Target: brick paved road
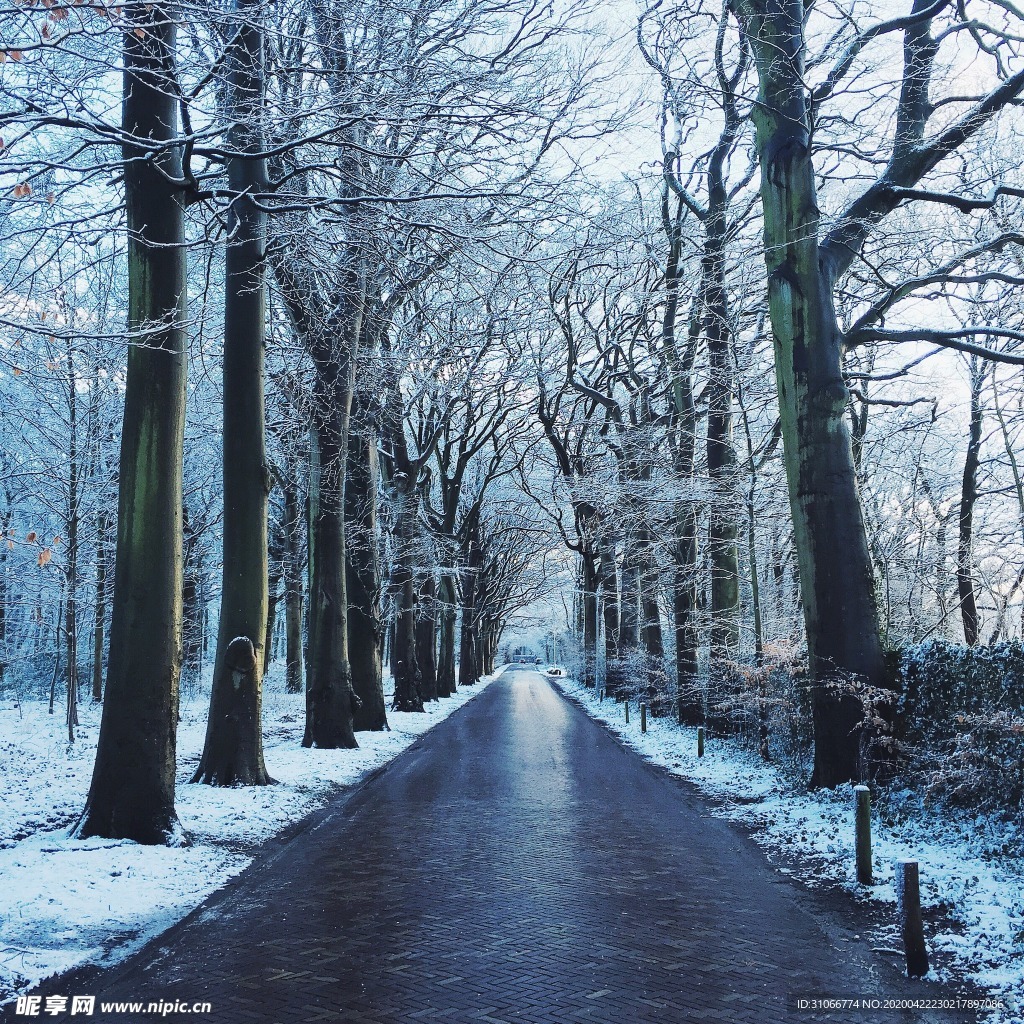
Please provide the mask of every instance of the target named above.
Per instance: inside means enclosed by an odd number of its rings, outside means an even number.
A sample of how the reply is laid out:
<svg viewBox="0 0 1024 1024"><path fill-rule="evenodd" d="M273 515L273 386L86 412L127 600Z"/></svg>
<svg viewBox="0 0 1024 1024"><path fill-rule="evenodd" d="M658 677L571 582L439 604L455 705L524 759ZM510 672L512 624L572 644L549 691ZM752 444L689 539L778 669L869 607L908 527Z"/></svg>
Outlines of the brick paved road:
<svg viewBox="0 0 1024 1024"><path fill-rule="evenodd" d="M922 1021L926 1014L839 1014L797 1018L786 1009L788 992L922 994L922 989L877 972L881 967L833 944L806 909L806 898L768 869L754 845L727 824L710 817L699 799L619 745L533 670L508 672L321 821L254 869L163 940L91 986L100 1000L209 1000L214 1010L204 1021L272 1024L305 1021L553 1024L578 1021L673 1024L685 1021L776 1022L801 1020ZM147 1020L98 1012L91 1020Z"/></svg>

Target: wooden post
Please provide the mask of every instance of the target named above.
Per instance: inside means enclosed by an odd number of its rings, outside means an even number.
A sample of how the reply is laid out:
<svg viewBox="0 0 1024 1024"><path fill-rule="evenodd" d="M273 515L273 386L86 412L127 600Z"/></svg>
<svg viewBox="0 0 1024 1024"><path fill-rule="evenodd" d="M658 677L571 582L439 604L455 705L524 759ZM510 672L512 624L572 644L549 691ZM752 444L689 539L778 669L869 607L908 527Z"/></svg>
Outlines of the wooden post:
<svg viewBox="0 0 1024 1024"><path fill-rule="evenodd" d="M857 785L854 790L856 800L855 823L856 873L858 882L863 885L873 885L871 826L870 793L869 787L865 785Z"/></svg>
<svg viewBox="0 0 1024 1024"><path fill-rule="evenodd" d="M697 755L702 758L704 755L704 748L705 734L703 726L698 726L697 731Z"/></svg>
<svg viewBox="0 0 1024 1024"><path fill-rule="evenodd" d="M907 972L910 977L921 977L928 973L929 965L924 936L921 910L918 861L910 860L899 860L896 865L895 887L897 904L897 910L907 963Z"/></svg>
<svg viewBox="0 0 1024 1024"><path fill-rule="evenodd" d="M647 707L646 703L640 703L640 724L642 733L646 733L647 729Z"/></svg>
<svg viewBox="0 0 1024 1024"><path fill-rule="evenodd" d="M628 699L624 701L625 724L629 725L629 704Z"/></svg>
<svg viewBox="0 0 1024 1024"><path fill-rule="evenodd" d="M605 697L605 689L603 688L602 687L599 693L599 702L602 703Z"/></svg>

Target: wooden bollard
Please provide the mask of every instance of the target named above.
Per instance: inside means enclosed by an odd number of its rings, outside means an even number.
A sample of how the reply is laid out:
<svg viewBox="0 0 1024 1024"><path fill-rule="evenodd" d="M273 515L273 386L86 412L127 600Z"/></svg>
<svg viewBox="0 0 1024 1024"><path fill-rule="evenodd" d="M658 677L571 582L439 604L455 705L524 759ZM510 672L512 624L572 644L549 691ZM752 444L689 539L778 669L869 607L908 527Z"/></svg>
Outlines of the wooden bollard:
<svg viewBox="0 0 1024 1024"><path fill-rule="evenodd" d="M871 826L870 793L869 786L857 785L854 790L856 799L855 822L856 873L858 882L863 885L873 885Z"/></svg>
<svg viewBox="0 0 1024 1024"><path fill-rule="evenodd" d="M601 688L599 692L599 702L602 703L605 698L605 694L606 692L604 688Z"/></svg>
<svg viewBox="0 0 1024 1024"><path fill-rule="evenodd" d="M647 707L646 703L640 703L640 725L642 734L647 732Z"/></svg>
<svg viewBox="0 0 1024 1024"><path fill-rule="evenodd" d="M918 862L911 860L898 860L896 866L895 889L896 893L897 909L907 965L907 972L910 977L922 977L928 973L929 965L924 937L920 898L919 871Z"/></svg>
<svg viewBox="0 0 1024 1024"><path fill-rule="evenodd" d="M701 758L704 756L705 734L703 726L697 726L697 756Z"/></svg>
<svg viewBox="0 0 1024 1024"><path fill-rule="evenodd" d="M629 703L627 699L624 703L625 718L624 721L628 725L630 720L629 717Z"/></svg>

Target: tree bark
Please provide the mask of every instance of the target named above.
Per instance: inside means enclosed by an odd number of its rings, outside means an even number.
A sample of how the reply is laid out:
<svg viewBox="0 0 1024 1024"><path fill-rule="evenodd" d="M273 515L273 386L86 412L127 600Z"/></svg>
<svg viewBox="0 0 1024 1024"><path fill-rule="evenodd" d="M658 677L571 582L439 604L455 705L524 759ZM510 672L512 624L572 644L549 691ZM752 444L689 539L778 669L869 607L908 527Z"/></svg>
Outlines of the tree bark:
<svg viewBox="0 0 1024 1024"><path fill-rule="evenodd" d="M186 381L186 266L182 209L173 179L180 178L176 86L170 75L175 59L175 16L160 5L131 4L125 14L138 30L124 33L124 166L128 230L128 329L137 343L129 347L120 453L116 563L106 691L95 765L86 807L73 832L79 838L129 839L144 844L166 844L181 838L175 810L175 751L181 635L182 539L182 468Z"/></svg>
<svg viewBox="0 0 1024 1024"><path fill-rule="evenodd" d="M639 579L641 596L641 640L645 658L645 690L649 705L660 714L667 697L667 681L664 670L664 645L659 598L659 576L654 554L654 537L645 531L642 537L640 550L641 568Z"/></svg>
<svg viewBox="0 0 1024 1024"><path fill-rule="evenodd" d="M414 565L417 537L416 510L418 499L414 481L408 473L397 472L393 475L391 488L394 508L395 525L393 537L394 545L394 560L390 588L394 598L395 620L395 634L391 665L394 682L393 708L400 711L413 712L424 712L421 667L417 657L416 640L417 597Z"/></svg>
<svg viewBox="0 0 1024 1024"><path fill-rule="evenodd" d="M460 631L459 686L473 685L480 677L479 647L478 634L479 625L478 620L477 594L480 586L479 574L482 564L482 555L479 542L479 527L475 518L466 531L463 565L462 602L461 606Z"/></svg>
<svg viewBox="0 0 1024 1024"><path fill-rule="evenodd" d="M264 763L261 726L262 678L268 619L268 500L270 477L266 460L264 374L266 216L249 196L266 190L267 165L262 153L263 39L255 0L236 0L237 36L228 53L227 103L232 123L228 133L227 179L234 194L229 220L231 239L225 254L225 329L223 367L223 478L224 512L222 585L218 638L205 747L192 781L215 785L265 785L272 782ZM251 666L243 645L255 649Z"/></svg>
<svg viewBox="0 0 1024 1024"><path fill-rule="evenodd" d="M605 642L605 660L606 670L605 687L610 695L617 697L624 682L624 674L620 656L620 623L618 577L614 540L605 537L600 544L600 573Z"/></svg>
<svg viewBox="0 0 1024 1024"><path fill-rule="evenodd" d="M583 682L586 687L593 688L597 686L597 647L599 626L597 589L599 580L597 557L588 551L581 555L582 606L583 618Z"/></svg>
<svg viewBox="0 0 1024 1024"><path fill-rule="evenodd" d="M5 544L0 544L0 683L2 683L8 666L7 659L8 622L7 615L9 592L7 567L9 547ZM12 515L11 495L6 480L0 484L0 491L4 499L4 508L0 524L0 538L8 538Z"/></svg>
<svg viewBox="0 0 1024 1024"><path fill-rule="evenodd" d="M977 357L972 357L971 368L970 416L969 437L962 478L961 498L958 519L959 532L957 554L957 587L966 645L974 647L979 642L980 626L972 569L973 519L974 508L978 498L977 477L979 466L982 437L983 415L981 404L981 392L984 382L984 372Z"/></svg>
<svg viewBox="0 0 1024 1024"><path fill-rule="evenodd" d="M344 510L344 469L347 459L348 431L352 397L354 347L340 338L334 343L327 341L315 349L316 391L319 401L315 417L316 485L311 485L310 605L309 610L309 657L307 679L307 728L302 745L323 748L353 748L358 745L354 735L354 717L357 701L352 685L348 643L345 515Z"/></svg>
<svg viewBox="0 0 1024 1024"><path fill-rule="evenodd" d="M311 268L302 261L302 252L291 253L280 239L271 251L275 273L292 324L309 351L314 367L312 424L310 434L310 461L307 544L309 591L306 660L306 727L302 745L326 748L356 747L353 725L358 700L352 687L348 637L348 601L344 478L347 460L355 370L366 291L360 252L350 248L339 254L332 291L326 295Z"/></svg>
<svg viewBox="0 0 1024 1024"><path fill-rule="evenodd" d="M707 291L707 337L709 368L706 466L714 492L709 511L709 552L711 564L711 657L729 657L738 641L739 575L738 567L735 486L736 455L732 439L733 374L725 277L726 201L724 183L719 174L709 174L710 195L703 277Z"/></svg>
<svg viewBox="0 0 1024 1024"><path fill-rule="evenodd" d="M348 528L347 559L346 566L349 600L348 632L354 691L361 703L355 714L354 727L355 731L380 731L388 728L382 678L380 594L380 561L377 531L377 496L379 472L376 434L366 415L353 416L353 422L358 424L350 439L345 489L346 519Z"/></svg>
<svg viewBox="0 0 1024 1024"><path fill-rule="evenodd" d="M97 534L95 576L95 603L93 627L92 696L95 703L102 702L102 693L104 639L107 598L107 555L106 551L108 523L107 513L101 509L97 516Z"/></svg>
<svg viewBox="0 0 1024 1024"><path fill-rule="evenodd" d="M79 539L79 454L77 430L78 410L77 384L70 338L67 343L69 433L68 454L68 497L66 579L65 630L66 652L66 722L69 742L73 742L78 721L78 635Z"/></svg>
<svg viewBox="0 0 1024 1024"><path fill-rule="evenodd" d="M477 650L476 631L473 618L474 612L473 606L467 603L472 598L464 596L461 608L460 625L459 685L466 686L472 685L481 677L477 665Z"/></svg>
<svg viewBox="0 0 1024 1024"><path fill-rule="evenodd" d="M677 685L676 716L679 724L695 726L704 724L705 718L698 680L698 641L694 618L697 602L697 516L692 503L682 503L677 510L673 580L673 622L675 646L675 665Z"/></svg>
<svg viewBox="0 0 1024 1024"><path fill-rule="evenodd" d="M446 565L442 570L439 583L439 602L438 617L439 621L438 684L438 697L447 697L456 693L455 654L455 631L457 612L457 602L456 579L451 567Z"/></svg>
<svg viewBox="0 0 1024 1024"><path fill-rule="evenodd" d="M881 686L885 677L872 571L845 412L848 395L841 371L842 342L833 305L832 286L819 261L818 212L803 65L803 4L790 0L764 5L757 0L740 0L739 7L752 43L759 80L759 99L754 111L760 168L770 315L774 335L776 376L786 465L813 684L815 759L812 785L830 787L861 776L859 748L862 705L850 690L850 677Z"/></svg>
<svg viewBox="0 0 1024 1024"><path fill-rule="evenodd" d="M302 555L302 522L298 489L293 476L284 485L284 508L282 525L285 541L285 558L283 570L286 608L286 691L290 693L302 693L303 673L302 630L303 608Z"/></svg>
<svg viewBox="0 0 1024 1024"><path fill-rule="evenodd" d="M182 631L182 671L186 680L199 678L204 654L204 611L200 585L202 570L200 563L200 534L193 530L187 503L183 503L182 513L183 533L183 566L182 589L183 622Z"/></svg>
<svg viewBox="0 0 1024 1024"><path fill-rule="evenodd" d="M661 324L662 348L670 374L671 413L670 434L675 479L684 482L692 478L694 470L697 422L693 380L693 368L700 334L703 293L693 297L686 340L680 344L678 333L683 237L686 210L678 196L672 208L671 163L666 156L663 172L662 201L662 222L669 244L665 275L666 301ZM676 715L680 724L702 724L704 717L698 688L697 633L694 619L697 605L697 510L694 500L682 498L675 502L673 513L673 581L672 604L675 647ZM641 559L637 548L638 592Z"/></svg>
<svg viewBox="0 0 1024 1024"><path fill-rule="evenodd" d="M262 659L262 674L266 675L274 656L274 636L278 615L278 607L282 575L283 543L279 535L271 540L268 555L267 615L265 629L265 641Z"/></svg>
<svg viewBox="0 0 1024 1024"><path fill-rule="evenodd" d="M628 535L623 546L621 573L621 596L619 608L619 633L620 655L627 659L639 644L639 569L636 557L635 539Z"/></svg>
<svg viewBox="0 0 1024 1024"><path fill-rule="evenodd" d="M711 657L728 657L735 651L739 637L739 569L738 565L735 482L736 456L732 440L733 373L729 337L725 322L727 315L723 263L725 254L716 254L709 303L708 353L710 373L708 389L707 464L713 491L709 512L709 553L711 565Z"/></svg>
<svg viewBox="0 0 1024 1024"><path fill-rule="evenodd" d="M421 676L421 693L424 701L438 700L436 644L437 626L436 579L431 565L425 569L418 591L416 628L416 656Z"/></svg>

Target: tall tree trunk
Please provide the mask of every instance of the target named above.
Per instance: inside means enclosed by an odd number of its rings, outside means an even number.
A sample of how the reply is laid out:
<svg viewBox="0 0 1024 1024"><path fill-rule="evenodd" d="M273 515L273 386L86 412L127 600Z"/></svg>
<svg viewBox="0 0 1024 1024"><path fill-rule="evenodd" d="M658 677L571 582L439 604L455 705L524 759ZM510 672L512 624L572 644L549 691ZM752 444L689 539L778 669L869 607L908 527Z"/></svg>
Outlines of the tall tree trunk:
<svg viewBox="0 0 1024 1024"><path fill-rule="evenodd" d="M197 679L200 673L205 652L204 635L205 630L203 601L200 591L201 574L199 534L193 531L187 503L183 503L182 513L183 533L183 566L182 589L183 622L182 631L182 672L185 679Z"/></svg>
<svg viewBox="0 0 1024 1024"><path fill-rule="evenodd" d="M306 627L306 639L304 650L306 713L306 725L304 733L304 746L309 738L310 700L309 680L311 668L311 659L314 642L315 619L312 613L314 577L317 556L316 545L316 525L320 508L320 480L321 476L319 442L320 431L314 422L309 432L308 443L308 462L307 491L305 507L306 521L306 582L308 598L305 609Z"/></svg>
<svg viewBox="0 0 1024 1024"><path fill-rule="evenodd" d="M274 659L274 636L278 615L278 607L283 569L283 538L279 536L272 541L268 553L267 615L265 629L265 641L262 659L262 672L264 677Z"/></svg>
<svg viewBox="0 0 1024 1024"><path fill-rule="evenodd" d="M347 560L349 652L354 690L361 704L355 714L354 727L356 731L380 731L388 728L382 677L380 595L380 562L377 523L378 460L376 432L363 410L352 418L355 425L350 439L345 489L346 519L348 527Z"/></svg>
<svg viewBox="0 0 1024 1024"><path fill-rule="evenodd" d="M479 528L474 520L467 531L464 549L461 616L460 627L459 686L473 685L481 676L478 658L478 617L481 611L477 606L477 595L481 588L480 574L483 558L479 543Z"/></svg>
<svg viewBox="0 0 1024 1024"><path fill-rule="evenodd" d="M599 579L597 557L588 551L581 556L581 575L583 586L583 634L584 686L594 688L597 684L597 671L598 613L598 599L597 590Z"/></svg>
<svg viewBox="0 0 1024 1024"><path fill-rule="evenodd" d="M713 490L709 513L709 552L711 564L711 649L713 657L728 657L736 650L739 634L739 570L738 565L735 482L736 456L732 440L733 371L728 332L724 321L726 317L723 254L715 256L715 276L709 299L708 353L710 369L707 439L707 467Z"/></svg>
<svg viewBox="0 0 1024 1024"><path fill-rule="evenodd" d="M725 176L727 160L734 147L741 120L732 83L720 78L725 125L707 164L708 204L705 222L705 250L702 265L702 283L705 290L705 321L709 368L706 458L713 493L709 513L709 552L711 564L711 656L728 658L736 649L739 633L739 576L737 542L739 506L735 479L736 457L732 436L732 406L734 395L734 379L726 272L729 199ZM721 35L715 56L720 60ZM747 62L744 50L740 60Z"/></svg>
<svg viewBox="0 0 1024 1024"><path fill-rule="evenodd" d="M6 544L0 543L0 683L2 683L5 675L8 663L8 622L7 615L9 595L9 588L7 572L8 553L10 549ZM4 500L4 509L0 524L0 538L7 538L12 518L11 496L4 482L0 482Z"/></svg>
<svg viewBox="0 0 1024 1024"><path fill-rule="evenodd" d="M445 565L441 572L439 584L439 604L438 609L439 631L437 685L439 697L448 697L456 692L455 659L455 632L457 608L456 578L450 566Z"/></svg>
<svg viewBox="0 0 1024 1024"><path fill-rule="evenodd" d="M284 564L283 568L286 609L286 690L290 693L302 693L303 671L302 631L303 605L302 558L302 522L298 489L293 475L289 473L289 478L283 488L284 506L282 524L285 547Z"/></svg>
<svg viewBox="0 0 1024 1024"><path fill-rule="evenodd" d="M97 513L97 532L95 578L95 603L93 627L92 696L95 703L102 702L102 681L105 625L107 598L107 541L108 519L106 511L102 509Z"/></svg>
<svg viewBox="0 0 1024 1024"><path fill-rule="evenodd" d="M69 742L73 742L78 721L78 596L79 574L78 566L79 554L79 458L77 424L78 416L78 398L72 346L69 337L66 356L67 361L69 397L68 492L68 528L66 570L67 598L65 608L66 670L66 722Z"/></svg>
<svg viewBox="0 0 1024 1024"><path fill-rule="evenodd" d="M645 531L641 539L641 565L640 580L641 602L641 640L645 656L645 687L649 705L660 712L667 697L667 681L664 670L664 645L659 598L660 586L659 575L655 559L653 535Z"/></svg>
<svg viewBox="0 0 1024 1024"><path fill-rule="evenodd" d="M395 616L395 638L391 665L394 682L393 709L401 711L424 712L421 667L417 657L416 635L417 597L414 565L417 545L417 513L418 497L413 479L406 473L395 473L392 485L395 521L394 536L394 560L390 588L394 598Z"/></svg>
<svg viewBox="0 0 1024 1024"><path fill-rule="evenodd" d="M437 700L438 696L436 647L437 627L436 579L431 565L430 566L425 569L419 588L416 627L416 654L421 676L421 692L424 701Z"/></svg>
<svg viewBox="0 0 1024 1024"><path fill-rule="evenodd" d="M626 661L639 645L639 568L637 560L635 538L628 534L623 545L623 551L621 571L621 595L619 609L619 637L620 657Z"/></svg>
<svg viewBox="0 0 1024 1024"><path fill-rule="evenodd" d="M982 440L983 414L981 404L981 391L984 381L984 372L977 357L971 357L970 425L969 437L962 478L961 498L958 518L959 532L957 552L957 585L965 642L969 646L975 646L979 641L979 619L972 568L973 526L973 515L978 496L977 478Z"/></svg>
<svg viewBox="0 0 1024 1024"><path fill-rule="evenodd" d="M803 66L803 5L797 0L784 0L765 9L756 0L739 0L758 71L760 92L754 111L760 167L770 316L774 338L777 389L812 680L815 756L812 785L829 787L860 777L861 704L848 687L850 675L874 685L883 685L885 676L872 570L845 413L848 396L841 370L842 341L833 305L832 283L819 259L818 232L819 214L811 152L808 105Z"/></svg>
<svg viewBox="0 0 1024 1024"><path fill-rule="evenodd" d="M761 666L763 659L764 642L763 635L763 621L756 542L755 519L755 494L756 478L752 470L747 500L747 541L754 634L754 665Z"/></svg>
<svg viewBox="0 0 1024 1024"><path fill-rule="evenodd" d="M181 178L180 155L177 145L177 89L172 75L175 59L175 15L160 4L131 3L124 14L138 30L124 33L124 175L128 229L128 328L132 337L145 343L129 346L119 469L118 528L112 617L106 691L94 771L86 806L74 832L79 839L95 836L154 844L174 842L181 834L175 812L175 745L181 629L182 544L182 468L186 383L186 265L182 209L173 181Z"/></svg>
<svg viewBox="0 0 1024 1024"><path fill-rule="evenodd" d="M620 658L620 623L618 577L616 562L615 542L609 538L604 538L600 546L600 573L605 642L605 656L606 672L605 687L611 696L618 696L624 681L623 667Z"/></svg>
<svg viewBox="0 0 1024 1024"><path fill-rule="evenodd" d="M476 666L476 649L474 620L474 609L468 602L473 599L471 595L467 596L465 584L463 590L464 595L460 613L459 628L460 632L459 675L459 685L466 686L473 685L479 678L479 673Z"/></svg>
<svg viewBox="0 0 1024 1024"><path fill-rule="evenodd" d="M675 534L675 554L673 572L673 622L675 646L675 666L677 686L676 716L679 723L685 725L701 725L705 718L698 677L698 640L694 617L697 601L697 515L692 502L685 502L676 510L677 522Z"/></svg>
<svg viewBox="0 0 1024 1024"><path fill-rule="evenodd" d="M348 591L346 566L345 477L354 386L354 374L366 294L360 249L343 249L335 266L336 282L327 296L301 253L290 253L284 240L277 239L271 253L278 284L293 327L308 349L314 366L312 428L310 432L310 472L308 492L309 523L307 541L309 592L307 618L306 727L302 745L324 748L355 747L354 714L359 703L352 686L348 636ZM359 238L363 227L353 222L352 231Z"/></svg>
<svg viewBox="0 0 1024 1024"><path fill-rule="evenodd" d="M356 748L354 717L357 701L352 685L348 643L348 615L344 497L344 470L347 460L348 431L352 397L355 344L341 338L325 340L314 356L317 373L316 393L319 400L315 418L316 483L311 482L311 531L310 558L309 657L307 679L307 728L302 745L323 748ZM347 338L357 338L356 329Z"/></svg>
<svg viewBox="0 0 1024 1024"><path fill-rule="evenodd" d="M666 157L663 172L662 201L662 222L669 244L666 266L666 302L661 324L662 348L670 374L670 391L672 399L671 438L675 479L685 483L693 477L696 445L697 415L693 384L693 368L700 336L704 296L701 292L693 297L686 340L680 344L678 331L685 211L681 199L673 197L670 159ZM695 619L697 604L697 510L693 500L679 499L674 506L672 549L674 563L672 601L676 683L676 715L680 724L701 724L704 716L698 685L697 634ZM641 561L638 546L637 551L638 592Z"/></svg>
<svg viewBox="0 0 1024 1024"><path fill-rule="evenodd" d="M223 365L223 480L224 510L222 587L217 646L205 747L192 781L216 786L271 784L264 761L261 726L263 657L268 640L268 501L270 478L266 458L264 377L266 215L249 196L266 191L267 167L263 152L263 37L256 0L235 0L237 34L227 56L227 100L232 123L228 133L227 179L234 194L229 221L231 239L225 255L225 331Z"/></svg>

